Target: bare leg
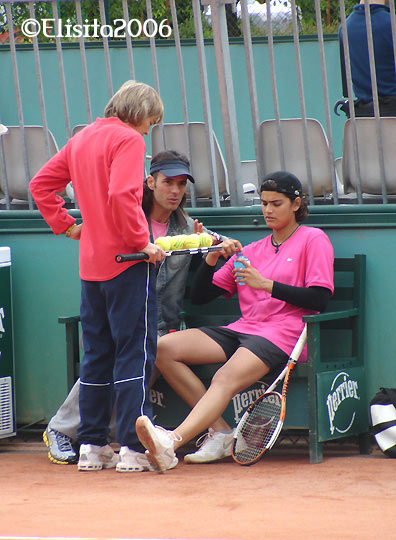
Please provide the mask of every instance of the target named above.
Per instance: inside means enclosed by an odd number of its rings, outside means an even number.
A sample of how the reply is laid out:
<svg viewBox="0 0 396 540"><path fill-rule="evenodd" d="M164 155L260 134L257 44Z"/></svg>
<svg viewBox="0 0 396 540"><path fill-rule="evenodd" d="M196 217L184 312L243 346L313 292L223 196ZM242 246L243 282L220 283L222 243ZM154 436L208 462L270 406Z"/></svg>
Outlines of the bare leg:
<svg viewBox="0 0 396 540"><path fill-rule="evenodd" d="M239 348L235 353L227 362L214 376L210 387L187 417L174 431L183 439L175 443L175 450L209 427L215 425L216 421L223 413L232 397L239 391L249 386L268 373L270 369L258 357L248 350L244 348Z"/></svg>
<svg viewBox="0 0 396 540"><path fill-rule="evenodd" d="M219 363L227 361L224 351L217 343L204 333L197 329L189 329L184 331L165 335L159 339L157 352L156 365L167 382L184 401L193 408L206 392L206 387L190 368L189 365L197 365ZM215 431L230 430L230 426L218 415L210 425Z"/></svg>

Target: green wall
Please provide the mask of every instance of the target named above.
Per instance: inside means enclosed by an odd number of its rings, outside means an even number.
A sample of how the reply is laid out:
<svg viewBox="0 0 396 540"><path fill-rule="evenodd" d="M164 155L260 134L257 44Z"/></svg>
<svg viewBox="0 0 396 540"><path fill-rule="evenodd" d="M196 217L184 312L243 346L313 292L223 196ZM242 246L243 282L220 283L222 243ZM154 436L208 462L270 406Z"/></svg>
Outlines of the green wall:
<svg viewBox="0 0 396 540"><path fill-rule="evenodd" d="M17 412L18 424L46 423L67 395L65 344L65 328L57 322L59 316L75 315L79 310L78 243L61 236L55 238L37 211L1 211L0 216L0 245L12 247L12 264ZM372 396L383 385L396 387L396 363L394 359L396 348L396 339L394 309L396 302L396 288L393 281L396 271L396 205L347 205L338 207L332 206L312 207L308 224L322 227L332 241L336 256L351 256L355 253L365 253L367 257L367 293L365 345L368 376L368 397ZM191 214L213 229L239 239L245 244L268 234L261 215L260 207L194 209Z"/></svg>
<svg viewBox="0 0 396 540"><path fill-rule="evenodd" d="M243 43L240 39L233 39L231 45L231 58L236 100L239 140L242 160L255 159L245 55ZM291 38L275 38L274 54L280 114L282 118L297 117L301 116L295 61L294 45ZM39 50L48 124L60 147L67 141L58 65L57 53L53 46L44 46ZM316 39L303 36L300 43L306 111L307 116L318 119L327 131L318 44ZM176 52L172 41L157 46L157 57L161 95L165 105L165 122L183 122ZM17 60L25 125L42 124L33 50L30 46L17 46ZM87 122L79 46L64 45L63 54L71 126ZM342 135L345 118L337 117L332 111L332 106L341 96L338 39L334 36L325 40L325 52L335 154L338 158L342 153ZM94 44L87 44L87 65L93 117L101 116L109 97L108 92L103 49ZM256 39L253 46L260 121L274 117L267 42L263 39ZM10 50L8 46L0 45L0 122L7 125L18 125L18 120ZM182 49L190 121L203 121L203 116L197 51L194 43L185 42ZM217 75L213 43L208 42L205 47L211 105L214 129L222 145L222 131L221 112L217 84ZM150 48L147 44L134 44L133 53L136 79L154 85ZM119 45L110 47L110 58L114 91L129 77L127 49Z"/></svg>
<svg viewBox="0 0 396 540"><path fill-rule="evenodd" d="M64 327L57 323L57 316L79 312L78 243L68 241L63 235L58 237L54 236L37 212L0 211L1 246L11 246L15 366L17 413L17 422L23 424L44 423L62 401L67 393L66 376Z"/></svg>

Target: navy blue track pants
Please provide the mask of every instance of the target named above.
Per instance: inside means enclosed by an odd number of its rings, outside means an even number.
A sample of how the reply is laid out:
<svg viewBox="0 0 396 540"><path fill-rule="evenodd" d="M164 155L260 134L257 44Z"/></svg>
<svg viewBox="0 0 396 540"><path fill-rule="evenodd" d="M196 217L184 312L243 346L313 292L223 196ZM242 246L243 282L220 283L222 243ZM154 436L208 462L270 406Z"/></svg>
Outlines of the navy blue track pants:
<svg viewBox="0 0 396 540"><path fill-rule="evenodd" d="M106 445L109 427L114 400L116 400L117 419L116 424L116 440L122 446L126 446L137 451L142 451L142 447L136 435L135 426L136 418L144 414L152 418L152 411L147 388L156 356L157 336L156 278L154 265L143 262L129 268L111 280L96 282L82 280L80 315L81 319L84 353L80 373L81 380L79 401L81 420L77 435L78 441L82 444Z"/></svg>

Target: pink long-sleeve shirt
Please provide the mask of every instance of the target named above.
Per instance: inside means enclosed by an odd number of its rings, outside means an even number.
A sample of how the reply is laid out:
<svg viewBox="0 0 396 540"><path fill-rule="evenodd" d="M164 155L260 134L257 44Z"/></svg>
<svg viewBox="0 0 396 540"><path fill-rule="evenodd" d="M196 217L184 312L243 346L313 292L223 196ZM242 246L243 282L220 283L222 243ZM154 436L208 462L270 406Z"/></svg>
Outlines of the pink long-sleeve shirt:
<svg viewBox="0 0 396 540"><path fill-rule="evenodd" d="M150 237L147 221L141 205L143 190L145 143L141 134L117 118L97 118L96 121L70 139L66 145L35 175L30 184L30 190L40 212L55 234L63 233L76 221L65 209L63 199L57 195L71 180L80 207L83 224L79 248L79 266L81 279L92 281L105 281L113 278L135 263L131 262L119 264L115 262L115 254L139 251L147 245Z"/></svg>

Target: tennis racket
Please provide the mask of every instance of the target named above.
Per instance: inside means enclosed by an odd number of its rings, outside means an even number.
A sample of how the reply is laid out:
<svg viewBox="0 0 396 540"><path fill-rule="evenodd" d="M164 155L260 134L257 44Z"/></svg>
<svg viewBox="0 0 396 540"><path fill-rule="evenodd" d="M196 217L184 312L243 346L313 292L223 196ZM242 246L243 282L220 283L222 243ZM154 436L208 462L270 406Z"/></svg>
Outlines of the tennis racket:
<svg viewBox="0 0 396 540"><path fill-rule="evenodd" d="M232 456L235 461L242 465L250 465L256 463L266 451L270 450L274 444L283 426L286 410L286 398L287 390L291 373L301 353L306 341L307 330L305 325L303 330L288 360L287 364L280 374L265 392L254 402L249 407L244 414L235 430L232 445ZM284 378L282 394L273 391L276 387Z"/></svg>
<svg viewBox="0 0 396 540"><path fill-rule="evenodd" d="M167 257L177 255L186 255L205 254L210 252L219 251L223 250L221 245L214 245L216 246L194 248L175 250L165 252ZM136 252L138 253L126 254L119 254L115 256L115 262L120 263L130 261L134 261L145 260L149 258L147 254L143 252Z"/></svg>

